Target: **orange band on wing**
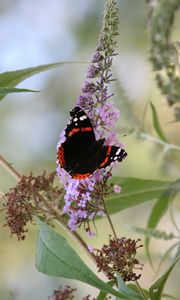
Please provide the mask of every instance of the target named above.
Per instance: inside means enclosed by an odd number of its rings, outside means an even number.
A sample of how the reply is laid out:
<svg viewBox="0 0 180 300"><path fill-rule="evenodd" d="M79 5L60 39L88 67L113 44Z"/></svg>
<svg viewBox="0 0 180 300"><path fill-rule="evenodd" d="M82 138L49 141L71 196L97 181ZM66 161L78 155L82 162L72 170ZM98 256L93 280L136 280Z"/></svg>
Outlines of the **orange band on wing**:
<svg viewBox="0 0 180 300"><path fill-rule="evenodd" d="M89 177L93 174L90 173L80 174L81 173L77 173L73 175L72 174L72 178L76 179L80 179L81 180Z"/></svg>
<svg viewBox="0 0 180 300"><path fill-rule="evenodd" d="M80 128L75 128L71 130L68 134L68 136L72 136L75 132L76 133L80 131Z"/></svg>
<svg viewBox="0 0 180 300"><path fill-rule="evenodd" d="M58 160L58 161L61 167L65 167L65 162L64 153L64 149L61 145L58 149L58 154L57 152Z"/></svg>
<svg viewBox="0 0 180 300"><path fill-rule="evenodd" d="M93 128L91 127L83 127L81 128L73 128L68 134L69 137L76 133L80 131L83 132L89 132L93 130Z"/></svg>
<svg viewBox="0 0 180 300"><path fill-rule="evenodd" d="M106 156L104 160L100 165L100 167L102 167L107 163L109 159L109 154L110 156L112 146L109 146L107 150Z"/></svg>
<svg viewBox="0 0 180 300"><path fill-rule="evenodd" d="M80 131L85 132L92 131L94 129L91 127L84 127L80 129L82 130Z"/></svg>

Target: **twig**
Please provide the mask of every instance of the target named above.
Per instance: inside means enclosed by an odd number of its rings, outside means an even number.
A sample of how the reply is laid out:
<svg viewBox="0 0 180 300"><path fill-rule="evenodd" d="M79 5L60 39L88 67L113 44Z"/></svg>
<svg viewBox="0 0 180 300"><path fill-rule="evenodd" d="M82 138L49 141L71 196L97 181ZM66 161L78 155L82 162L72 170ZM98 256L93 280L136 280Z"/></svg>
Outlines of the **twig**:
<svg viewBox="0 0 180 300"><path fill-rule="evenodd" d="M162 140L152 136L146 133L142 133L144 132L140 133L140 137L141 137L146 140L163 146L164 147L166 152L170 150L175 150L180 151L180 146L179 146L172 144L167 143Z"/></svg>
<svg viewBox="0 0 180 300"><path fill-rule="evenodd" d="M16 180L20 180L21 179L21 175L15 170L15 168L0 155L0 164L7 170L9 174L13 176Z"/></svg>

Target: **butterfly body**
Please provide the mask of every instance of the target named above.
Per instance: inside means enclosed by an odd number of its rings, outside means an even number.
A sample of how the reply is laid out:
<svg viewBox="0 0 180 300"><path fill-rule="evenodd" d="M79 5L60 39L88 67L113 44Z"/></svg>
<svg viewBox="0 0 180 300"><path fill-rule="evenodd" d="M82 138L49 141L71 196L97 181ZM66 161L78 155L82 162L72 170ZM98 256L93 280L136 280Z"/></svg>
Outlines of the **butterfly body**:
<svg viewBox="0 0 180 300"><path fill-rule="evenodd" d="M66 140L58 147L57 156L58 161L59 165L67 171L74 178L79 179L83 179L91 176L95 170L109 166L113 162L118 161L122 161L127 155L124 149L122 149L116 146L108 146L104 145L105 139L96 140L93 127L91 122L89 118L83 110L76 106L70 113L70 121L67 126L65 130L65 136Z"/></svg>

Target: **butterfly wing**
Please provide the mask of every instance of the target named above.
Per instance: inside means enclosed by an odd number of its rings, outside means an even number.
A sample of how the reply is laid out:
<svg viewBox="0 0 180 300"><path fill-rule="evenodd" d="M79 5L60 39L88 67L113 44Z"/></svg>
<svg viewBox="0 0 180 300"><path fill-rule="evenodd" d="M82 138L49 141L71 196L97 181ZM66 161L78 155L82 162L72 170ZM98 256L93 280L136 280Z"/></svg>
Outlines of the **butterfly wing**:
<svg viewBox="0 0 180 300"><path fill-rule="evenodd" d="M99 169L102 168L104 168L111 165L111 163L120 162L127 157L127 152L123 149L119 147L115 146L104 146L102 147L101 147L99 155Z"/></svg>
<svg viewBox="0 0 180 300"><path fill-rule="evenodd" d="M57 153L59 165L63 168L69 172L72 170L77 163L81 164L82 159L87 156L88 150L96 143L95 136L91 121L84 111L79 108L80 107L75 107L70 113L70 120L65 130L65 135L66 139L64 143L62 143L58 149L58 153Z"/></svg>
<svg viewBox="0 0 180 300"><path fill-rule="evenodd" d="M105 168L110 165L114 162L119 162L123 160L127 155L126 151L116 146L103 146L104 140L100 140L96 141L94 132L92 124L89 118L84 111L79 108L80 107L75 107L70 113L70 120L65 130L65 134L66 140L58 148L58 161L61 167L65 169L73 178L82 179L89 177L97 169Z"/></svg>
<svg viewBox="0 0 180 300"><path fill-rule="evenodd" d="M127 156L127 152L119 147L115 146L102 146L103 140L98 140L100 141L97 141L92 152L90 153L92 154L87 157L87 159L80 164L77 164L72 171L72 176L73 178L82 179L89 177L94 171L98 169L105 168L111 165L111 163L120 162Z"/></svg>

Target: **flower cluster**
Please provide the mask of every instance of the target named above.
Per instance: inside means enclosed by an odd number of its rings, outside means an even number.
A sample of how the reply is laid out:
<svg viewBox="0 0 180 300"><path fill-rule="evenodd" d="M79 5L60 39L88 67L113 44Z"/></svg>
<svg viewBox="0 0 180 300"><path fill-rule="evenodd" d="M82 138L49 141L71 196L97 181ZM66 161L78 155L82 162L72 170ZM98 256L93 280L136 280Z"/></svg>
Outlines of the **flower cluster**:
<svg viewBox="0 0 180 300"><path fill-rule="evenodd" d="M67 285L68 286L63 287L65 288L60 287L59 290L54 291L53 295L48 299L50 300L70 300L74 299L74 295L72 294L77 290L75 289L74 289Z"/></svg>
<svg viewBox="0 0 180 300"><path fill-rule="evenodd" d="M28 176L22 176L20 180L17 185L8 192L4 197L4 206L7 211L6 220L5 226L9 227L11 231L11 234L16 234L19 241L25 239L25 233L27 232L26 225L28 222L32 222L34 215L40 215L45 218L49 216L51 212L45 207L45 203L41 199L48 199L48 201L57 201L58 208L60 204L59 198L63 196L63 190L57 187L53 187L53 183L56 175L56 173L46 174L45 172L41 175L35 177L31 174ZM43 197L41 196L43 192Z"/></svg>
<svg viewBox="0 0 180 300"><path fill-rule="evenodd" d="M118 34L118 12L116 0L109 0L106 5L103 26L98 43L95 55L87 72L87 78L82 89L82 93L77 100L77 106L84 110L91 120L97 140L104 138L106 145L112 145L122 146L118 140L116 134L113 130L116 122L119 117L119 112L109 100L113 95L108 89L110 82L114 80L112 77L111 69L113 58L116 54L114 48L116 44L115 38ZM104 190L105 192L103 181L111 176L111 169L107 170L103 169L95 171L92 176L84 180L72 179L68 173L58 165L57 172L65 188L66 193L65 198L66 204L63 211L68 214L70 218L68 223L71 230L75 230L78 226L84 222L88 224L85 228L89 235L93 235L89 226L89 225L88 220L95 217L93 216L105 214L101 204ZM60 144L65 141L64 132L60 135ZM98 196L97 191L100 191Z"/></svg>
<svg viewBox="0 0 180 300"><path fill-rule="evenodd" d="M75 287L74 289L72 288L68 285L67 285L63 288L64 287L60 287L58 290L54 291L53 295L47 299L51 300L70 300L74 299L74 297L73 293L78 290ZM91 295L88 295L84 297L83 296L82 300L95 300L95 297L91 298ZM111 298L111 296L108 296L103 299L107 300L110 300Z"/></svg>
<svg viewBox="0 0 180 300"><path fill-rule="evenodd" d="M137 249L143 246L138 244L141 239L135 240L121 238L115 239L110 236L109 241L109 245L104 245L101 250L97 249L95 251L96 262L99 269L98 272L103 271L107 275L109 279L116 279L116 273L118 272L122 277L124 281L134 281L140 278L141 274L137 275L135 274L134 269L142 270L142 264L135 258Z"/></svg>

